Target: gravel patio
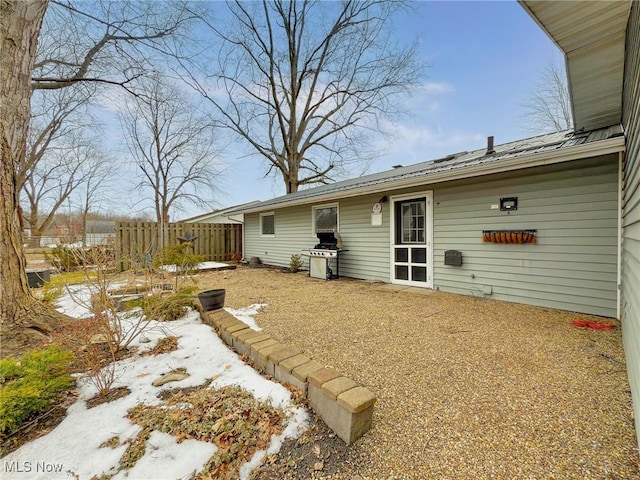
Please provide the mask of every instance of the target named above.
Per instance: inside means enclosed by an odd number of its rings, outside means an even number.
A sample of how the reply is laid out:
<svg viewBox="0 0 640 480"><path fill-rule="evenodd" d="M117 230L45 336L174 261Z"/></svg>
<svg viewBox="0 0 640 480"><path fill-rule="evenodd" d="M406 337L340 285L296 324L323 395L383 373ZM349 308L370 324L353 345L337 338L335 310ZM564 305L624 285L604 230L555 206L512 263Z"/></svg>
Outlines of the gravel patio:
<svg viewBox="0 0 640 480"><path fill-rule="evenodd" d="M257 323L275 338L299 348L319 362L334 367L377 394L372 430L345 451L337 472L296 473L293 465L283 478L373 479L482 478L640 478L640 467L619 322L581 314L418 289L399 289L391 285L344 279L327 282L310 278L304 273L291 274L275 270L240 267L236 270L198 274L199 289L226 288L226 307L239 308L256 303L268 304L256 317ZM614 323L613 331L601 331L575 328L570 321L577 319Z"/></svg>

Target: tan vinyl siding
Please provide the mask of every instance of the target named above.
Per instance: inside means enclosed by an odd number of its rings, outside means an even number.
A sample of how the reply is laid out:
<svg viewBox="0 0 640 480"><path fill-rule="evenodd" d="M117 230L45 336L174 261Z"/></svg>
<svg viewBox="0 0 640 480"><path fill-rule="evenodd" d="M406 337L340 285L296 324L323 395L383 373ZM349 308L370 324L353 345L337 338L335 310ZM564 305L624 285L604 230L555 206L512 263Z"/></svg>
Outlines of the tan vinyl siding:
<svg viewBox="0 0 640 480"><path fill-rule="evenodd" d="M640 41L640 4L633 2L627 30L625 72L623 103L623 124L626 135L626 153L624 165L623 198L622 282L622 331L627 363L627 368L634 406L637 438L640 444L640 157L640 52L638 48Z"/></svg>
<svg viewBox="0 0 640 480"><path fill-rule="evenodd" d="M599 159L572 163L573 169L532 175L522 171L519 178L487 179L482 183L434 189L434 287L446 291L481 296L489 286L492 291L491 298L616 317L617 247L617 156L613 155ZM537 244L497 244L482 242L481 235L483 230L537 229ZM518 209L509 213L491 208L500 198L518 196ZM463 251L463 267L444 266L444 251L450 249Z"/></svg>

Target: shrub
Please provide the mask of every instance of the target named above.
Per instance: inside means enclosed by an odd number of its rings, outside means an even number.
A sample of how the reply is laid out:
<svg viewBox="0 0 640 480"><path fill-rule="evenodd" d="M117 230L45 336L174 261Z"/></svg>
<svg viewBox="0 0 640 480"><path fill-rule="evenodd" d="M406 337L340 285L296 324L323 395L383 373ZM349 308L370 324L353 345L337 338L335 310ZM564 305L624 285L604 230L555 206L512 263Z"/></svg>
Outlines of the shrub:
<svg viewBox="0 0 640 480"><path fill-rule="evenodd" d="M194 293L192 288L183 288L172 294L166 296L156 295L144 297L141 302L142 310L146 318L150 320L171 321L179 319L190 309L197 309L198 307Z"/></svg>
<svg viewBox="0 0 640 480"><path fill-rule="evenodd" d="M193 246L189 241L181 244L173 245L166 247L154 260L154 268L157 268L163 265L175 265L178 269L177 273L190 273L196 270L197 266L205 260L204 256L188 252Z"/></svg>
<svg viewBox="0 0 640 480"><path fill-rule="evenodd" d="M46 348L27 353L19 361L11 357L0 360L0 433L10 433L16 430L31 416L42 411L48 406L55 402L57 393L68 389L73 385L74 380L69 374L69 363L74 356L68 351L56 346L51 346Z"/></svg>
<svg viewBox="0 0 640 480"><path fill-rule="evenodd" d="M292 254L291 256L290 263L289 267L292 272L296 272L300 271L303 267L303 262L300 254Z"/></svg>
<svg viewBox="0 0 640 480"><path fill-rule="evenodd" d="M45 252L45 257L50 264L62 271L68 272L84 266L93 265L112 265L115 260L115 254L114 250L102 246L90 247L80 247L58 246Z"/></svg>
<svg viewBox="0 0 640 480"><path fill-rule="evenodd" d="M45 252L45 257L48 262L59 270L62 271L70 271L82 265L81 258L83 258L79 254L79 249L70 247L58 246Z"/></svg>
<svg viewBox="0 0 640 480"><path fill-rule="evenodd" d="M116 359L116 354L119 350L119 345L114 344L119 340L119 336L112 331L113 327L107 315L97 314L91 318L76 322L72 322L57 329L52 333L53 341L74 353L74 360L71 365L74 372L81 372L84 378L95 387L100 395L104 395L109 392L113 384L117 380Z"/></svg>

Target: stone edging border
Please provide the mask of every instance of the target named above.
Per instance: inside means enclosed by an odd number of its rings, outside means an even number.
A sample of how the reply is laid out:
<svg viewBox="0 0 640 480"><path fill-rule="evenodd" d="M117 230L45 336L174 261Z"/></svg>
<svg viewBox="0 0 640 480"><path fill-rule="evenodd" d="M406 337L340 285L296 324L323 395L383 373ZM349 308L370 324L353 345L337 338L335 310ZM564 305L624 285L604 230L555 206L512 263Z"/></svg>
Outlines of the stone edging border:
<svg viewBox="0 0 640 480"><path fill-rule="evenodd" d="M310 405L329 427L348 445L354 442L370 429L372 423L373 409L376 398L372 392L332 368L328 368L306 356L299 350L279 342L266 333L255 331L223 309L201 313L203 322L213 327L223 341L240 355L246 355L253 363L255 368L273 377L283 384L289 384L299 389L309 401Z"/></svg>

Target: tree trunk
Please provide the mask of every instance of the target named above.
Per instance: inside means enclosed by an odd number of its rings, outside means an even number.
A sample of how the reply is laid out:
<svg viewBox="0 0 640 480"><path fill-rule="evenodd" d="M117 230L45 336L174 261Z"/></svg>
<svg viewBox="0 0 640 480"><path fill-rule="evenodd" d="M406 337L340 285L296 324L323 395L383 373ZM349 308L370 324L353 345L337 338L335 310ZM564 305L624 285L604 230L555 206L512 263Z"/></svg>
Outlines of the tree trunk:
<svg viewBox="0 0 640 480"><path fill-rule="evenodd" d="M41 231L38 227L38 206L31 202L30 209L28 216L28 223L30 227L31 237L29 247L40 247ZM19 191L16 186L16 194L19 195Z"/></svg>
<svg viewBox="0 0 640 480"><path fill-rule="evenodd" d="M36 300L30 292L25 271L25 259L20 221L18 192L16 188L16 166L24 162L26 154L26 140L30 116L30 100L31 94L30 79L36 53L36 43L48 0L1 0L0 93L0 137L1 147L0 170L0 194L1 198L0 215L0 339L2 343L2 356L13 353L19 353L25 349L38 344L46 333L51 331L60 315Z"/></svg>
<svg viewBox="0 0 640 480"><path fill-rule="evenodd" d="M283 177L287 194L294 193L298 191L299 187L299 171L297 166L290 164L288 172L281 169Z"/></svg>

